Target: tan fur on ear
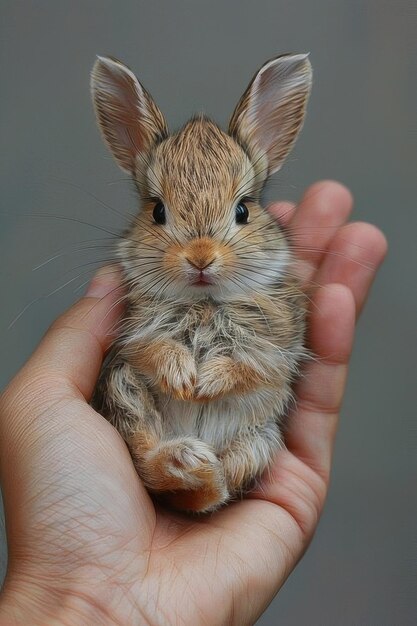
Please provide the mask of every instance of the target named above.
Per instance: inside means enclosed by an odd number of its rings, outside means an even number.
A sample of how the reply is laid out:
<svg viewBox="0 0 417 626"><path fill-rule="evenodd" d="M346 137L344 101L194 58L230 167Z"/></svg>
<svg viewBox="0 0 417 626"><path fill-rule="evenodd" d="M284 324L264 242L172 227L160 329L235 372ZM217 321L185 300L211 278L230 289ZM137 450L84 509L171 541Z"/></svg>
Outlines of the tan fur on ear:
<svg viewBox="0 0 417 626"><path fill-rule="evenodd" d="M134 173L136 158L150 149L155 142L167 136L168 132L164 117L148 93L139 82L131 70L117 60L105 57L98 57L94 65L91 75L91 90L98 123L105 140L120 166L130 173Z"/></svg>
<svg viewBox="0 0 417 626"><path fill-rule="evenodd" d="M307 101L311 90L312 70L307 54L280 56L264 64L254 77L235 109L229 125L229 133L247 150L254 161L263 161L262 154L267 158L267 166L263 165L266 177L279 170L292 147L303 123Z"/></svg>

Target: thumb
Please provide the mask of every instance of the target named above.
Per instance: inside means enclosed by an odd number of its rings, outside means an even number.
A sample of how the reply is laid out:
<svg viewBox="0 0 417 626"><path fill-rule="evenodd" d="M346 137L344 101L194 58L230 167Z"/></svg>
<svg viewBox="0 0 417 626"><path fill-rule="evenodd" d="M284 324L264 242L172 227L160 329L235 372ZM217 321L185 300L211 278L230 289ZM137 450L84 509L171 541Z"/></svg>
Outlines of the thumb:
<svg viewBox="0 0 417 626"><path fill-rule="evenodd" d="M114 327L120 315L121 301L123 297L120 274L117 267L104 267L93 279L85 296L54 322L30 359L10 383L0 398L0 472L4 490L6 508L15 510L21 501L26 501L32 493L51 481L51 468L55 465L59 469L66 450L72 463L80 469L85 455L83 450L76 452L79 440L98 441L90 436L92 432L97 433L97 425L94 421L95 412L86 405L84 398L88 401L93 391L105 351L109 344ZM90 420L84 419L83 408L90 410Z"/></svg>
<svg viewBox="0 0 417 626"><path fill-rule="evenodd" d="M25 381L37 379L59 381L79 392L89 401L97 379L104 355L111 342L117 322L120 316L124 297L121 285L121 275L117 266L108 266L101 269L92 280L85 295L53 323L30 359L12 382L13 387L21 378Z"/></svg>

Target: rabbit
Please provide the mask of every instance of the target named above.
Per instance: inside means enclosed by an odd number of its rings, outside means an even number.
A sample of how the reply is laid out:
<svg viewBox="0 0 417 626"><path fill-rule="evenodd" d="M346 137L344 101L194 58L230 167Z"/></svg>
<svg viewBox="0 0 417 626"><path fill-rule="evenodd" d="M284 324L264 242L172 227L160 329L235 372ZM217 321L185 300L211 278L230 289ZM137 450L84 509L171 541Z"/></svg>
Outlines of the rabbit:
<svg viewBox="0 0 417 626"><path fill-rule="evenodd" d="M193 116L178 132L170 135L163 114L129 68L113 58L97 57L91 76L92 97L100 131L120 167L132 176L139 195L140 208L128 231L118 240L117 257L122 270L127 306L119 333L104 362L91 404L116 427L128 446L135 468L149 492L176 510L205 514L245 495L268 468L284 444L282 427L292 396L292 385L305 358L306 297L291 268L293 259L287 234L260 202L261 193L268 177L280 169L302 126L313 79L308 54L286 54L266 62L255 75L233 112L227 133L204 115Z"/></svg>

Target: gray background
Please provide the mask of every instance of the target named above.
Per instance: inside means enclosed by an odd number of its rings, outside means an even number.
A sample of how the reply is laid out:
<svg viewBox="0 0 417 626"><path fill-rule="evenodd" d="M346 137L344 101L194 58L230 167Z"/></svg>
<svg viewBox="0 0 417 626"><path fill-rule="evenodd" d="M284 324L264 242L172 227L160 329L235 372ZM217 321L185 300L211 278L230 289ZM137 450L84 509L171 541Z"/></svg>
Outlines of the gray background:
<svg viewBox="0 0 417 626"><path fill-rule="evenodd" d="M356 198L355 219L376 222L388 236L391 251L360 323L336 448L332 485L320 525L310 550L258 624L295 626L393 626L417 623L416 594L416 477L415 377L416 363L416 290L415 286L416 214L417 9L411 2L338 0L244 1L66 1L0 2L0 168L1 200L0 261L2 304L0 312L1 386L18 369L54 317L74 300L99 259L109 258L105 249L93 247L99 238L118 232L136 205L132 189L104 147L95 126L89 96L89 72L96 53L115 55L129 64L156 99L174 128L195 111L205 111L223 125L253 72L269 57L288 51L310 51L316 75L307 122L295 151L271 188L270 197L297 199L306 185L320 178L337 178L352 188ZM44 267L34 270L41 262L63 252ZM32 301L10 330L7 326ZM100 202L116 208L121 214L114 213Z"/></svg>

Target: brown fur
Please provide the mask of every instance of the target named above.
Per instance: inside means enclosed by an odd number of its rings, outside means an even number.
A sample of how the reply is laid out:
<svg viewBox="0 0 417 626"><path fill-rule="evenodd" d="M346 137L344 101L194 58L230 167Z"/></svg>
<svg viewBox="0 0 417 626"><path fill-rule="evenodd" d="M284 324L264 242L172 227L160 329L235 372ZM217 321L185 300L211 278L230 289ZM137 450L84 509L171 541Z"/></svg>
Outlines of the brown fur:
<svg viewBox="0 0 417 626"><path fill-rule="evenodd" d="M98 118L104 135L120 164L133 174L141 200L141 210L118 247L124 273L128 304L121 332L102 369L93 404L116 426L127 442L136 467L146 486L176 507L193 511L213 510L250 487L283 445L280 425L291 397L291 384L304 357L305 300L296 280L291 277L291 255L286 237L272 216L261 207L259 196L268 173L277 169L290 149L301 124L309 89L309 65L304 54L267 63L257 74L236 109L227 134L202 115L191 120L177 133L168 137L162 114L131 72L117 62L101 59L93 71L92 86ZM248 209L249 221L243 224L235 220L236 206L243 202ZM165 206L165 224L156 223L152 215L157 202ZM270 99L271 90L278 95L276 105ZM274 144L274 130L279 138Z"/></svg>
<svg viewBox="0 0 417 626"><path fill-rule="evenodd" d="M188 400L193 399L197 373L194 364L193 358L190 352L186 347L175 341L171 340L158 340L151 343L143 345L137 344L130 344L127 350L124 351L124 355L128 358L130 363L139 371L149 376L160 389L166 393L170 393L179 399ZM175 384L175 377L188 371L188 376L182 376L182 381L177 387Z"/></svg>

